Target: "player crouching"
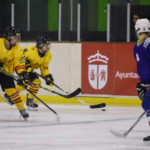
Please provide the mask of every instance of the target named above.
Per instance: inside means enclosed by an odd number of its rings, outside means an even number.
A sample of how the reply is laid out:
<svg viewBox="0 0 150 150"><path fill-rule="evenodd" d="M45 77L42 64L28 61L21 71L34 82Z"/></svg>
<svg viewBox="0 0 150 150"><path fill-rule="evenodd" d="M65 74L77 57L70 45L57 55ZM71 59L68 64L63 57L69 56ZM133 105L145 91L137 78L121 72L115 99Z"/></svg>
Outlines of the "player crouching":
<svg viewBox="0 0 150 150"><path fill-rule="evenodd" d="M3 91L10 97L12 101L15 105L19 111L21 115L24 119L26 119L30 116L29 115L26 111L24 105L20 96L19 95L18 91L17 91L15 86L14 79L7 75L2 72L3 70L11 74L13 74L13 67L21 67L18 70L18 74L22 75L23 72L23 69L21 69L24 65L25 68L24 64L21 64L19 60L14 58L16 51L19 51L19 53L16 55L20 57L22 55L21 51L23 51L23 50L18 43L17 45L20 34L20 32L14 27L8 27L5 32L4 37L5 38L0 38L0 76L0 84L2 88ZM23 76L21 77L23 78L21 79L26 80Z"/></svg>
<svg viewBox="0 0 150 150"><path fill-rule="evenodd" d="M52 76L49 72L48 66L50 61L51 61L52 55L49 49L49 45L50 43L47 37L43 35L44 36L39 36L36 42L36 46L31 46L24 49L24 54L26 69L29 79L29 81L33 83L29 86L29 90L34 94L36 95L38 93L39 87L35 85L41 85L41 82L38 75L34 72L34 69L40 69L41 73L41 77L42 75L45 79L47 85L52 85L52 84L54 80ZM28 108L28 110L38 110L38 105L35 101L34 103L34 98L30 93L28 94L27 95L27 99L26 104ZM25 89L21 86L17 84L16 89L20 92L24 90ZM11 99L5 94L5 98L7 96L7 98L8 102L12 104L12 103ZM17 69L16 67L15 69Z"/></svg>

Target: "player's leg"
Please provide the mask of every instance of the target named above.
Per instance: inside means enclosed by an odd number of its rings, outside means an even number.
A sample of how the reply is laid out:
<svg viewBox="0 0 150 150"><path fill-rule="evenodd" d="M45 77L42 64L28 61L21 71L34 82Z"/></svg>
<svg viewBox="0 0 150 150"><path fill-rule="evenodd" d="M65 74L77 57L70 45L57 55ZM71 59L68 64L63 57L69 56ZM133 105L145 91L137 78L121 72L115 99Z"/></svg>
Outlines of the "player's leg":
<svg viewBox="0 0 150 150"><path fill-rule="evenodd" d="M150 89L149 89L146 94L146 96L143 100L142 102L142 106L145 111L147 111L146 116L148 120L149 125L150 127ZM146 137L142 140L145 141L150 141L150 136Z"/></svg>
<svg viewBox="0 0 150 150"><path fill-rule="evenodd" d="M13 105L14 104L12 99L6 94L8 93L5 93L5 94L1 96L3 100L7 102L9 105ZM17 84L16 86L16 90L20 93L20 92L25 90L23 87Z"/></svg>
<svg viewBox="0 0 150 150"><path fill-rule="evenodd" d="M2 99L11 106L11 105L15 105L14 104L12 100L7 94L6 92L4 95L1 95Z"/></svg>
<svg viewBox="0 0 150 150"><path fill-rule="evenodd" d="M15 86L14 80L10 77L3 74L0 74L0 78L2 90L10 97L17 108L21 114L23 118L28 118L29 116L29 115L26 111L24 105L20 96L19 95L19 94L16 89Z"/></svg>
<svg viewBox="0 0 150 150"><path fill-rule="evenodd" d="M150 126L150 88L147 92L145 97L142 102L142 106L145 111L147 111L146 115Z"/></svg>
<svg viewBox="0 0 150 150"><path fill-rule="evenodd" d="M34 98L32 94L31 96L30 92L28 95L27 93L27 100L26 104L28 107L28 109L33 110L37 110L38 108L38 104L34 102ZM40 80L36 74L32 72L30 72L29 77L31 82L38 85L41 85L41 81ZM30 84L29 89L32 93L36 95L38 93L39 87L32 85L31 86Z"/></svg>

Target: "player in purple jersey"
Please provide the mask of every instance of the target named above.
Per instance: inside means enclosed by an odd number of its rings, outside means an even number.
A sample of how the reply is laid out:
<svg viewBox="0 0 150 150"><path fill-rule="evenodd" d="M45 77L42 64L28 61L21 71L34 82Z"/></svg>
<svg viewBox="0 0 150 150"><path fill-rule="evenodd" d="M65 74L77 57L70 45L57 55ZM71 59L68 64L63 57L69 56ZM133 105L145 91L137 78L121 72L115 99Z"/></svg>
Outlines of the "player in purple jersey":
<svg viewBox="0 0 150 150"><path fill-rule="evenodd" d="M145 111L146 111L146 115L150 126L150 87L150 50L150 23L148 19L144 18L145 19L139 19L136 21L135 28L137 34L137 38L138 38L137 42L134 48L134 56L136 60L137 64L137 71L140 78L140 83L137 83L137 86L136 86L139 98L142 100L142 106ZM146 141L150 141L150 136L147 137L142 140Z"/></svg>

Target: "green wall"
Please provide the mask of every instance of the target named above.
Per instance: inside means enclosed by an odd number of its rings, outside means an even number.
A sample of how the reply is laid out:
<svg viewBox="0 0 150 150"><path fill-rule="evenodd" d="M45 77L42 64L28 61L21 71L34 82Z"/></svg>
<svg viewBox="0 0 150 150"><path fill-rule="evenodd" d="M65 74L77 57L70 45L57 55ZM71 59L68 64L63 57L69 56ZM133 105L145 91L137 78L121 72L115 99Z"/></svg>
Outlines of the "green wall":
<svg viewBox="0 0 150 150"><path fill-rule="evenodd" d="M31 9L30 8L31 14L31 30L38 30L42 31L43 30L47 30L48 28L48 6L47 8L48 3L47 0L31 0L30 3L31 1L30 5Z"/></svg>
<svg viewBox="0 0 150 150"><path fill-rule="evenodd" d="M58 0L48 0L48 30L51 31L57 31L58 29Z"/></svg>
<svg viewBox="0 0 150 150"><path fill-rule="evenodd" d="M81 12L82 14L82 30L87 31L106 31L107 27L107 3L110 1L108 0L82 0L80 1L82 6ZM58 29L58 4L59 0L48 0L48 30L53 31L57 31ZM150 5L150 0L139 0L139 5ZM69 4L69 1L68 2Z"/></svg>
<svg viewBox="0 0 150 150"><path fill-rule="evenodd" d="M98 0L98 31L106 31L107 27L107 6L108 0Z"/></svg>
<svg viewBox="0 0 150 150"><path fill-rule="evenodd" d="M98 4L97 6L98 0L96 0L92 1L88 0L88 31L97 31L98 25Z"/></svg>
<svg viewBox="0 0 150 150"><path fill-rule="evenodd" d="M150 0L140 0L139 3L141 5L150 5Z"/></svg>

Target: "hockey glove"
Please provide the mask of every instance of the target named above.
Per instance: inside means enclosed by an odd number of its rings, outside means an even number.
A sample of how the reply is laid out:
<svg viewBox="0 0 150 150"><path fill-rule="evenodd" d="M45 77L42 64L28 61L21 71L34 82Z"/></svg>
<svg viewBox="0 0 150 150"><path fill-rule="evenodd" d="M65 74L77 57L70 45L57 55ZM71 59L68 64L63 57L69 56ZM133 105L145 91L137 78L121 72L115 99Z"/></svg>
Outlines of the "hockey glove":
<svg viewBox="0 0 150 150"><path fill-rule="evenodd" d="M45 75L45 80L47 85L53 86L53 84L54 80L52 75L50 74L46 76Z"/></svg>
<svg viewBox="0 0 150 150"><path fill-rule="evenodd" d="M29 72L33 71L31 64L27 64L26 66L26 70L29 74Z"/></svg>
<svg viewBox="0 0 150 150"><path fill-rule="evenodd" d="M23 71L23 72L19 74L20 79L17 81L21 84L23 84L27 86L29 83L29 78L26 71Z"/></svg>
<svg viewBox="0 0 150 150"><path fill-rule="evenodd" d="M3 66L3 63L0 63L0 68L4 67Z"/></svg>
<svg viewBox="0 0 150 150"><path fill-rule="evenodd" d="M142 83L137 83L136 88L138 93L138 97L142 100L145 98L147 90L148 89L140 84Z"/></svg>

